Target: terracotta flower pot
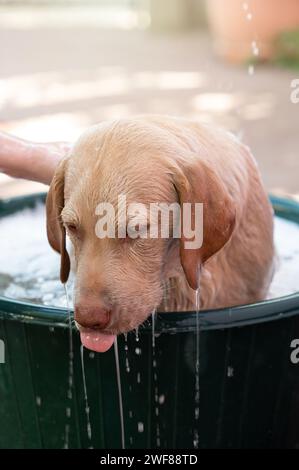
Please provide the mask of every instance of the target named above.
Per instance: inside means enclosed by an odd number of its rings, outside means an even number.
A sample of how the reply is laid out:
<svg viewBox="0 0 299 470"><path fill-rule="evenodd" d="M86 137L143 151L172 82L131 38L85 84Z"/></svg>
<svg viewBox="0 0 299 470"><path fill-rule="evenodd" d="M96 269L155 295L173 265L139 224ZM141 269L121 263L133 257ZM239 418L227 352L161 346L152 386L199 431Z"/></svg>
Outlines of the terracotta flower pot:
<svg viewBox="0 0 299 470"><path fill-rule="evenodd" d="M274 49L273 40L282 32L299 28L299 0L294 0L206 0L206 5L209 22L214 39L215 47L218 54L230 61L237 62L243 62L255 56L264 59L268 59L273 55Z"/></svg>

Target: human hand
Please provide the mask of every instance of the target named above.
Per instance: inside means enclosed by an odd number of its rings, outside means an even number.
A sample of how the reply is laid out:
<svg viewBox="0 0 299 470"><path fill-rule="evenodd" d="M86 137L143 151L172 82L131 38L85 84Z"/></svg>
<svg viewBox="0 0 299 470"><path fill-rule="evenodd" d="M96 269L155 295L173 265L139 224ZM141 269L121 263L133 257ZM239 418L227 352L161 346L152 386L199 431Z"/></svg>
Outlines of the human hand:
<svg viewBox="0 0 299 470"><path fill-rule="evenodd" d="M53 142L47 143L31 144L31 150L28 157L32 164L30 171L26 178L31 180L40 182L49 185L51 182L55 172L56 168L61 160L66 157L71 147L71 144L66 142Z"/></svg>
<svg viewBox="0 0 299 470"><path fill-rule="evenodd" d="M56 168L58 164L68 153L72 144L65 142L39 143L35 143L23 140L0 132L0 170L10 176L40 182L46 184L50 184Z"/></svg>

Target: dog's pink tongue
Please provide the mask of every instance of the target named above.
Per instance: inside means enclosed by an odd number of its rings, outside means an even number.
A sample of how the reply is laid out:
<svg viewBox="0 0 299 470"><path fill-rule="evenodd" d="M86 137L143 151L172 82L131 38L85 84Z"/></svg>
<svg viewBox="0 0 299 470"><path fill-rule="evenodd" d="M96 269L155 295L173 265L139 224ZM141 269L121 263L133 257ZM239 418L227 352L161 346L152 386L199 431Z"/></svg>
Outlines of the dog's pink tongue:
<svg viewBox="0 0 299 470"><path fill-rule="evenodd" d="M80 332L80 336L83 346L91 350L98 352L104 352L108 351L113 344L116 337L115 335L111 335L102 333L98 331L91 330L87 332Z"/></svg>

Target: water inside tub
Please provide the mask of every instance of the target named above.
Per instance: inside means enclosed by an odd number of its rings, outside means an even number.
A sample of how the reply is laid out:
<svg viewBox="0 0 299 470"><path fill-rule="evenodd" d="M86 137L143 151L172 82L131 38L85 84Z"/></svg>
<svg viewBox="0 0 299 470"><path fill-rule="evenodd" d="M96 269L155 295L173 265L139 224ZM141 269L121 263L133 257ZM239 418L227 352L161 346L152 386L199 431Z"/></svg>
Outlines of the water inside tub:
<svg viewBox="0 0 299 470"><path fill-rule="evenodd" d="M51 306L67 307L64 288L61 284L59 278L60 257L49 247L46 235L45 224L45 212L43 204L39 204L33 209L26 209L10 216L0 219L0 296ZM270 289L269 298L275 298L294 293L299 291L299 224L276 217L275 222L275 239L278 256L278 266ZM71 278L69 292L72 293Z"/></svg>

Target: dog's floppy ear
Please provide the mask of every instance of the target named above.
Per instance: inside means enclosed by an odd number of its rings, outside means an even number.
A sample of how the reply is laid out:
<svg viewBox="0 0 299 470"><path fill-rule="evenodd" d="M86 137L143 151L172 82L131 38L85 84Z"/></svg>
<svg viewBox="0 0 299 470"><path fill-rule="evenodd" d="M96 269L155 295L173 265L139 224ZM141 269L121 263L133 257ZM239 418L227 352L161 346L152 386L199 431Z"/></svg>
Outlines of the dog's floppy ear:
<svg viewBox="0 0 299 470"><path fill-rule="evenodd" d="M208 165L197 160L183 165L175 173L175 185L181 207L181 215L182 225L181 229L180 252L181 263L190 287L196 290L199 286L199 276L202 264L224 247L231 237L235 226L236 216L235 208L232 199L220 178ZM183 203L191 203L191 219L192 229L195 229L195 207L194 203L203 203L203 226L196 228L204 233L202 235L203 242L201 248L191 249L187 249L185 245L189 240L184 236L183 217Z"/></svg>
<svg viewBox="0 0 299 470"><path fill-rule="evenodd" d="M64 180L66 160L63 160L59 165L56 171L49 190L46 201L47 231L48 240L51 247L61 255L61 259L60 278L62 283L66 283L68 279L70 270L70 260L66 248L66 232L61 219L61 212L64 206Z"/></svg>

